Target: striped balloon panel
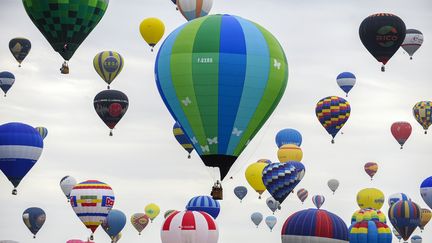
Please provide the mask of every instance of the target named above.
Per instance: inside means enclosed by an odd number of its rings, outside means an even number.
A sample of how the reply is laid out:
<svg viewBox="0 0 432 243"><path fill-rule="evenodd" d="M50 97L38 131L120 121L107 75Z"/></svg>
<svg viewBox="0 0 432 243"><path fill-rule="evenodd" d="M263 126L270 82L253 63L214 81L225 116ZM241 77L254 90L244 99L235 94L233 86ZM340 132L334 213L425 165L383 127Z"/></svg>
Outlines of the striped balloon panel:
<svg viewBox="0 0 432 243"><path fill-rule="evenodd" d="M12 183L16 187L37 161L41 155L43 148L43 141L39 133L31 126L21 123L8 123L0 126L0 169Z"/></svg>
<svg viewBox="0 0 432 243"><path fill-rule="evenodd" d="M187 210L194 211L203 211L209 214L214 218L215 218L219 215L220 211L220 206L219 202L213 199L212 197L208 196L198 196L193 198L188 202L188 203L186 207Z"/></svg>
<svg viewBox="0 0 432 243"><path fill-rule="evenodd" d="M307 199L308 195L308 191L305 189L300 189L297 191L297 195L301 202L303 202Z"/></svg>
<svg viewBox="0 0 432 243"><path fill-rule="evenodd" d="M432 102L430 101L423 101L416 103L416 104L413 108L413 114L418 123L425 129L423 130L427 130L432 123Z"/></svg>
<svg viewBox="0 0 432 243"><path fill-rule="evenodd" d="M388 213L389 219L392 224L400 234L404 240L408 240L411 235L414 231L420 224L421 214L421 208L415 203L411 201L406 200L404 201L400 201L396 203L391 206Z"/></svg>
<svg viewBox="0 0 432 243"><path fill-rule="evenodd" d="M356 78L355 75L349 72L344 72L340 74L336 77L337 83L344 92L348 94L351 89L352 89L356 82Z"/></svg>
<svg viewBox="0 0 432 243"><path fill-rule="evenodd" d="M349 103L345 99L335 96L330 96L320 100L317 104L316 109L316 116L320 122L330 135L334 138L339 131L344 125L348 119L350 115L350 111L351 111Z"/></svg>
<svg viewBox="0 0 432 243"><path fill-rule="evenodd" d="M350 235L350 243L392 243L392 234L391 230L385 223L374 221L361 221L351 226Z"/></svg>
<svg viewBox="0 0 432 243"><path fill-rule="evenodd" d="M76 185L72 190L70 194L70 202L72 207L74 211L87 228L91 229L93 233L97 228L106 218L109 212L113 206L115 201L114 194L110 186L102 182L94 180L87 180L89 181L82 182Z"/></svg>
<svg viewBox="0 0 432 243"><path fill-rule="evenodd" d="M208 15L210 11L213 4L213 0L178 0L177 4L178 8L181 13L188 21L201 17Z"/></svg>
<svg viewBox="0 0 432 243"><path fill-rule="evenodd" d="M15 81L15 77L12 73L5 71L4 72L0 72L0 87L4 92L6 94L10 88L11 88Z"/></svg>
<svg viewBox="0 0 432 243"><path fill-rule="evenodd" d="M173 129L173 133L176 139L187 152L190 153L194 150L193 146L189 139L184 132L180 125L176 122L174 125Z"/></svg>
<svg viewBox="0 0 432 243"><path fill-rule="evenodd" d="M238 17L226 15L214 15L196 19L177 29L169 35L159 51L155 67L157 85L162 98L174 118L181 124L183 129L192 142L196 151L201 155L229 155L238 156L261 127L275 108L279 101L286 86L288 74L287 62L283 50L277 40L267 31L258 25Z"/></svg>
<svg viewBox="0 0 432 243"><path fill-rule="evenodd" d="M162 243L178 243L180 238L184 242L216 243L217 243L218 239L218 227L216 223L212 217L205 212L187 211L181 212L175 212L168 216L164 223L162 227L161 233L161 237Z"/></svg>
<svg viewBox="0 0 432 243"><path fill-rule="evenodd" d="M31 49L31 43L28 39L22 38L15 38L9 41L9 48L12 54L16 60L20 63L23 61L30 51Z"/></svg>
<svg viewBox="0 0 432 243"><path fill-rule="evenodd" d="M397 193L390 195L388 201L389 206L390 206L396 203L401 200L411 200L406 194L402 193Z"/></svg>
<svg viewBox="0 0 432 243"><path fill-rule="evenodd" d="M104 51L99 53L94 57L93 64L96 71L106 83L111 84L111 83L117 76L122 70L124 63L123 57L118 53L117 52L109 51Z"/></svg>
<svg viewBox="0 0 432 243"><path fill-rule="evenodd" d="M282 228L282 236L305 236L312 237L327 238L336 240L340 240L343 242L348 242L348 230L346 225L342 219L336 215L327 211L323 210L315 209L307 209L295 213L290 216L285 222Z"/></svg>

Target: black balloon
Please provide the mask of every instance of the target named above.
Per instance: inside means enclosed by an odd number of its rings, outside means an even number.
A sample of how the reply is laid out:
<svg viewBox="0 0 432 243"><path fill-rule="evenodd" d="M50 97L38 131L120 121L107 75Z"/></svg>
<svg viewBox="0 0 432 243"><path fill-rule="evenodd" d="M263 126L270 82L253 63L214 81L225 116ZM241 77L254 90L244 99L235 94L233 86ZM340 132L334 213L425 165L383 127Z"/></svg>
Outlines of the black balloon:
<svg viewBox="0 0 432 243"><path fill-rule="evenodd" d="M384 66L396 52L404 41L406 33L406 27L402 19L395 15L387 13L379 13L370 16L363 20L360 26L359 31L360 38L363 44L367 49L377 60L383 64L382 70L384 71Z"/></svg>
<svg viewBox="0 0 432 243"><path fill-rule="evenodd" d="M125 94L120 91L114 90L104 90L97 94L94 99L94 107L97 113L107 126L112 130L121 119L127 111L129 103L128 98ZM113 135L111 130L110 135Z"/></svg>

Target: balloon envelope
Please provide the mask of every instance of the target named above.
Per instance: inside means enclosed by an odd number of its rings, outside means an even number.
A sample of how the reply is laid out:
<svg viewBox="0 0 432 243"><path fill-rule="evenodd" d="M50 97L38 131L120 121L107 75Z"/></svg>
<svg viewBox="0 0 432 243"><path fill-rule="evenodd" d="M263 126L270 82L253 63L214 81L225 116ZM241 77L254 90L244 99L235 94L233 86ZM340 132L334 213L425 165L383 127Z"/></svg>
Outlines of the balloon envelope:
<svg viewBox="0 0 432 243"><path fill-rule="evenodd" d="M285 144L287 145L282 145L279 149L277 153L278 158L280 162L285 162L292 161L301 162L303 155L302 149L296 145L292 144Z"/></svg>
<svg viewBox="0 0 432 243"><path fill-rule="evenodd" d="M266 203L268 207L273 213L280 207L280 203L272 197L268 197L270 198L267 198Z"/></svg>
<svg viewBox="0 0 432 243"><path fill-rule="evenodd" d="M9 45L9 49L14 57L21 66L22 61L26 58L31 49L31 43L28 39L24 38L14 38L10 40Z"/></svg>
<svg viewBox="0 0 432 243"><path fill-rule="evenodd" d="M307 199L308 195L308 191L306 189L302 188L303 189L299 189L297 192L297 195L300 200L302 203Z"/></svg>
<svg viewBox="0 0 432 243"><path fill-rule="evenodd" d="M391 206L388 212L389 219L393 226L404 240L408 240L411 235L414 231L420 224L421 214L421 208L415 203L411 201L406 200L404 201L399 201Z"/></svg>
<svg viewBox="0 0 432 243"><path fill-rule="evenodd" d="M118 75L121 72L124 65L124 60L122 56L118 53L113 51L104 51L99 53L94 57L93 61L93 65L95 70L104 81L105 81L109 86L112 82Z"/></svg>
<svg viewBox="0 0 432 243"><path fill-rule="evenodd" d="M377 172L378 170L378 164L374 162L368 162L364 165L364 168L365 172L370 176L371 180Z"/></svg>
<svg viewBox="0 0 432 243"><path fill-rule="evenodd" d="M432 217L432 214L431 210L424 208L422 208L421 211L421 219L419 227L422 230L424 230L424 227L428 224Z"/></svg>
<svg viewBox="0 0 432 243"><path fill-rule="evenodd" d="M149 46L153 48L156 44L160 41L164 34L165 28L164 24L160 19L152 17L153 18L147 18L142 21L139 28L141 36L142 36Z"/></svg>
<svg viewBox="0 0 432 243"><path fill-rule="evenodd" d="M32 207L25 210L22 215L22 220L23 218L24 223L27 227L33 234L35 238L35 236L41 228L43 225L46 219L46 215L44 211L40 208L36 207Z"/></svg>
<svg viewBox="0 0 432 243"><path fill-rule="evenodd" d="M177 0L177 4L178 8L181 13L188 21L201 17L208 15L211 9L213 2L213 0Z"/></svg>
<svg viewBox="0 0 432 243"><path fill-rule="evenodd" d="M70 197L70 193L73 188L77 183L77 182L74 177L68 176L66 176L62 178L60 182L60 186L63 192L67 198L68 200Z"/></svg>
<svg viewBox="0 0 432 243"><path fill-rule="evenodd" d="M102 91L95 96L94 101L94 108L97 114L108 127L112 130L122 118L128 109L129 103L128 97L120 91L109 89L111 90L106 90Z"/></svg>
<svg viewBox="0 0 432 243"><path fill-rule="evenodd" d="M15 81L15 77L12 73L5 71L1 72L0 73L0 87L6 95L8 91L13 85Z"/></svg>
<svg viewBox="0 0 432 243"><path fill-rule="evenodd" d="M48 133L48 129L44 127L38 127L34 128L36 129L43 139L45 139L47 137Z"/></svg>
<svg viewBox="0 0 432 243"><path fill-rule="evenodd" d="M173 127L173 133L178 143L189 153L189 157L190 157L190 153L194 150L192 143L189 139L185 134L181 126L178 122L176 122Z"/></svg>
<svg viewBox="0 0 432 243"><path fill-rule="evenodd" d="M257 212L256 212L252 214L251 217L252 222L258 227L260 223L261 223L263 219L263 215L261 213Z"/></svg>
<svg viewBox="0 0 432 243"><path fill-rule="evenodd" d="M320 209L322 205L323 205L325 201L325 197L322 195L314 195L312 198L312 200L313 204L318 208L316 209Z"/></svg>
<svg viewBox="0 0 432 243"><path fill-rule="evenodd" d="M423 199L426 204L432 209L432 176L425 179L420 186L420 192Z"/></svg>
<svg viewBox="0 0 432 243"><path fill-rule="evenodd" d="M422 237L418 236L419 235L415 235L411 237L411 243L422 243Z"/></svg>
<svg viewBox="0 0 432 243"><path fill-rule="evenodd" d="M150 218L151 222L159 215L160 211L160 210L159 206L153 203L152 203L145 206L145 214Z"/></svg>
<svg viewBox="0 0 432 243"><path fill-rule="evenodd" d="M275 141L279 149L282 145L289 144L293 144L299 147L301 146L302 142L302 136L300 132L295 129L290 128L286 128L281 130L276 134Z"/></svg>
<svg viewBox="0 0 432 243"><path fill-rule="evenodd" d="M247 191L248 192L246 187L242 186L238 186L234 188L234 193L237 197L238 198L241 200L247 195Z"/></svg>
<svg viewBox="0 0 432 243"><path fill-rule="evenodd" d="M150 220L148 216L143 213L136 213L132 215L130 219L131 223L136 230L141 234L141 232L145 229L148 224Z"/></svg>
<svg viewBox="0 0 432 243"><path fill-rule="evenodd" d="M126 215L121 211L116 209L112 209L108 214L108 215L105 220L102 224L102 226L104 230L108 235L112 239L114 239L121 231L124 227L126 223Z"/></svg>
<svg viewBox="0 0 432 243"><path fill-rule="evenodd" d="M187 210L192 211L202 211L207 213L213 217L215 219L216 219L220 212L220 205L218 201L209 196L196 196L198 197L193 197L188 203L186 207Z"/></svg>
<svg viewBox="0 0 432 243"><path fill-rule="evenodd" d="M390 195L388 201L389 207L395 203L401 200L411 200L411 198L409 198L406 194L402 193L395 193Z"/></svg>
<svg viewBox="0 0 432 243"><path fill-rule="evenodd" d="M351 109L349 103L345 99L335 96L330 96L320 100L317 104L315 112L316 112L316 116L321 124L332 137L332 144L335 137L339 131L346 123L350 115Z"/></svg>
<svg viewBox="0 0 432 243"><path fill-rule="evenodd" d="M327 184L330 189L333 193L338 189L340 183L339 182L337 179L330 179Z"/></svg>
<svg viewBox="0 0 432 243"><path fill-rule="evenodd" d="M411 60L413 55L419 48L420 48L423 42L423 34L419 30L413 29L407 29L405 38L401 46L409 55L410 57Z"/></svg>
<svg viewBox="0 0 432 243"><path fill-rule="evenodd" d="M426 134L429 127L432 123L432 102L430 101L421 101L417 103L416 103L413 108L413 114L416 120L423 128Z"/></svg>
<svg viewBox="0 0 432 243"><path fill-rule="evenodd" d="M266 166L272 163L270 160L264 159L260 159L262 160L259 160L255 163L250 164L247 168L245 172L245 176L247 181L252 188L261 196L261 195L266 189L262 179L262 174Z"/></svg>
<svg viewBox="0 0 432 243"><path fill-rule="evenodd" d="M378 221L372 220L365 220L356 223L351 226L350 235L349 240L350 238L350 243L392 243L392 232L390 228L384 223Z"/></svg>
<svg viewBox="0 0 432 243"><path fill-rule="evenodd" d="M268 216L265 218L265 222L268 227L270 230L271 232L272 230L276 224L277 222L277 218L274 216Z"/></svg>
<svg viewBox="0 0 432 243"><path fill-rule="evenodd" d="M354 86L356 82L356 78L354 74L350 72L343 72L339 74L336 79L338 85L346 94L347 97L350 91Z"/></svg>
<svg viewBox="0 0 432 243"><path fill-rule="evenodd" d="M377 210L381 209L383 205L385 200L384 193L381 191L375 188L366 188L361 190L360 190L357 195L357 202L358 206L362 209L369 208L377 209Z"/></svg>
<svg viewBox="0 0 432 243"><path fill-rule="evenodd" d="M396 122L392 124L391 128L391 132L393 136L396 140L401 146L401 150L403 147L403 146L409 137L410 137L412 129L410 123L406 122Z"/></svg>

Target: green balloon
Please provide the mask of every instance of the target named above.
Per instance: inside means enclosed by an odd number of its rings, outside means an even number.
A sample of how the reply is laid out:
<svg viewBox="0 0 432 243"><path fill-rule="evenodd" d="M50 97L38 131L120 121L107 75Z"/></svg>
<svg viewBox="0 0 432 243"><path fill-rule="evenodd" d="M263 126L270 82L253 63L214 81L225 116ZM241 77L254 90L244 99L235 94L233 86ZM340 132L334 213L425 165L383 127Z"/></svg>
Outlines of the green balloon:
<svg viewBox="0 0 432 243"><path fill-rule="evenodd" d="M65 60L69 60L73 55L80 45L95 27L102 18L108 6L109 0L23 0L23 4L28 15L32 21L49 42L55 51L59 53Z"/></svg>

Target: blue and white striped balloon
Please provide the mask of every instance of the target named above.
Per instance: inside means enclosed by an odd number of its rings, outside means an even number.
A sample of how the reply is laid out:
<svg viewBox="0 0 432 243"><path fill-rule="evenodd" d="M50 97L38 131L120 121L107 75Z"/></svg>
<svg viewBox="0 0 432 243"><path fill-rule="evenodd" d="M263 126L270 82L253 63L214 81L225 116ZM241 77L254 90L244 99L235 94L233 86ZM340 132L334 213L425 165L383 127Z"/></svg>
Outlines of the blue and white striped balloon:
<svg viewBox="0 0 432 243"><path fill-rule="evenodd" d="M5 93L4 95L6 98L6 95L9 89L11 88L15 81L15 77L12 73L5 71L4 72L0 72L0 87L4 92Z"/></svg>
<svg viewBox="0 0 432 243"><path fill-rule="evenodd" d="M343 72L339 74L336 79L337 83L341 89L345 92L347 97L350 90L352 89L356 82L356 78L355 75L349 72Z"/></svg>
<svg viewBox="0 0 432 243"><path fill-rule="evenodd" d="M216 219L220 212L220 204L210 196L196 196L196 197L191 198L186 207L187 210L192 211L202 211L207 213L213 217L215 219Z"/></svg>
<svg viewBox="0 0 432 243"><path fill-rule="evenodd" d="M422 182L422 183L420 187L420 192L423 199L426 204L432 209L432 176L427 178Z"/></svg>
<svg viewBox="0 0 432 243"><path fill-rule="evenodd" d="M0 126L0 169L6 176L15 188L12 192L15 196L17 192L16 188L24 177L38 160L41 155L43 148L43 139L36 129L31 126L21 123L14 122L12 123L8 123Z"/></svg>

